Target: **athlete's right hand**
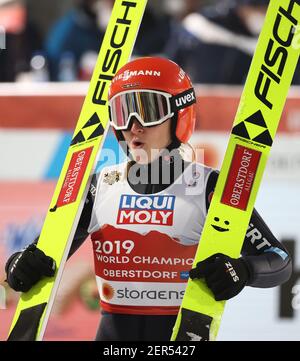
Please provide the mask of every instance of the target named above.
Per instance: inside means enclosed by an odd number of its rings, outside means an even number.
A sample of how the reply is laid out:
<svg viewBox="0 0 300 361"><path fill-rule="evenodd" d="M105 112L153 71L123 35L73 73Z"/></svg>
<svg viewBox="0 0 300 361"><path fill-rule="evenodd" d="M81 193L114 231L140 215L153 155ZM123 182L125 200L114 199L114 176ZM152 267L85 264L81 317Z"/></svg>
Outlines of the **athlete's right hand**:
<svg viewBox="0 0 300 361"><path fill-rule="evenodd" d="M7 281L10 287L16 291L26 292L30 290L37 282L45 276L50 277L54 276L56 268L55 260L45 254L44 252L37 248L35 244L31 244L22 252L16 254L10 257L6 264L5 269L7 276Z"/></svg>

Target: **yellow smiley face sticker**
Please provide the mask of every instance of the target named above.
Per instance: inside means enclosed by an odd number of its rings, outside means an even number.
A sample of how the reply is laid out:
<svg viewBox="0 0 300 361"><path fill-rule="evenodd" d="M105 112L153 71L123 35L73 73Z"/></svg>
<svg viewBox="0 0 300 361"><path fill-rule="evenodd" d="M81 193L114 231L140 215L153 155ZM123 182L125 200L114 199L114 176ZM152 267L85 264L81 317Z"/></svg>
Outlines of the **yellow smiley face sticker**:
<svg viewBox="0 0 300 361"><path fill-rule="evenodd" d="M223 224L221 222L219 217L214 217L215 224L210 225L217 231L220 232L224 232L229 231L228 225L229 227L230 222L227 220L224 221ZM225 228L224 226L225 224Z"/></svg>

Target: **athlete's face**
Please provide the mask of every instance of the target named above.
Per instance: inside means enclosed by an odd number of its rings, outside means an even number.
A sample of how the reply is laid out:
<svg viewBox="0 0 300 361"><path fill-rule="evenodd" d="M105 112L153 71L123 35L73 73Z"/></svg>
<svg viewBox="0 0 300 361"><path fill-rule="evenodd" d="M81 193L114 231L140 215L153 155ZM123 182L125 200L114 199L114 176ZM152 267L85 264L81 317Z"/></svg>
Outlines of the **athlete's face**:
<svg viewBox="0 0 300 361"><path fill-rule="evenodd" d="M171 120L169 119L159 125L151 127L144 127L140 124L138 120L134 119L132 123L131 129L127 131L122 131L125 140L135 161L141 164L147 164L151 162L157 158L160 151L168 146L171 142Z"/></svg>

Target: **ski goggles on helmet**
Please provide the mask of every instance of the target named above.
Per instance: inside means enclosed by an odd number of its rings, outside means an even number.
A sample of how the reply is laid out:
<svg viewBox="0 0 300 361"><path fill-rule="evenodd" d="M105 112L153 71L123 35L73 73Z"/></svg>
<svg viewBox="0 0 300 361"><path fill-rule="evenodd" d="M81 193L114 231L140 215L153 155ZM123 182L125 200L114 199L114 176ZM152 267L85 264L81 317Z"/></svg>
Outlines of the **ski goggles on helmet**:
<svg viewBox="0 0 300 361"><path fill-rule="evenodd" d="M120 93L111 98L109 102L110 114L110 121L115 130L127 130L129 126L132 117L138 119L142 126L147 127L158 125L162 123L173 116L175 112L188 106L196 102L194 89L192 88L175 96L173 96L167 93L153 90L131 90Z"/></svg>

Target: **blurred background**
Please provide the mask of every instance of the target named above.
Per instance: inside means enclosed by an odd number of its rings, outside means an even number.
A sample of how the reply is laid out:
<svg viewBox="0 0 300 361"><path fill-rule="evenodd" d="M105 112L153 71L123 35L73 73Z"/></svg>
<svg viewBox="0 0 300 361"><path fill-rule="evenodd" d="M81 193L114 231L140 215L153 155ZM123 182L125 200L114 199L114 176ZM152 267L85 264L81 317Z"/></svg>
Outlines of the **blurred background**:
<svg viewBox="0 0 300 361"><path fill-rule="evenodd" d="M39 233L83 102L114 0L0 0L0 297L0 340L5 340L19 294L8 289L5 282L4 264L8 256L31 242ZM226 147L229 133L269 0L149 0L134 51L132 56L158 55L167 57L179 63L191 77L197 93L197 125L191 142L196 149L204 149L204 162L211 167L220 167ZM299 228L300 174L300 74L298 66L293 82L257 200L256 207L279 240L285 244L294 259L294 271L290 281L283 286L271 289L247 289L227 304L218 340L300 340L300 232ZM46 340L93 340L100 317L97 290L93 275L92 250L88 239L84 246L68 262L46 333ZM118 160L124 159L112 134L108 133L103 151L98 160L97 170L110 162L109 155L112 150L119 155Z"/></svg>

